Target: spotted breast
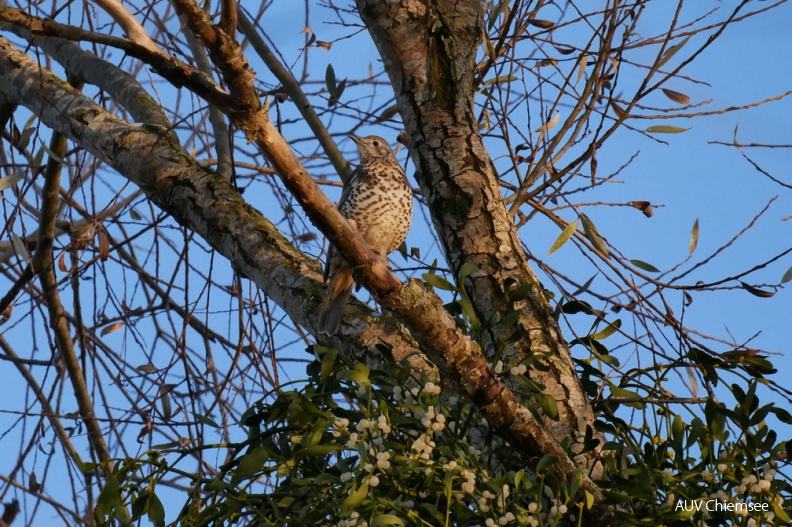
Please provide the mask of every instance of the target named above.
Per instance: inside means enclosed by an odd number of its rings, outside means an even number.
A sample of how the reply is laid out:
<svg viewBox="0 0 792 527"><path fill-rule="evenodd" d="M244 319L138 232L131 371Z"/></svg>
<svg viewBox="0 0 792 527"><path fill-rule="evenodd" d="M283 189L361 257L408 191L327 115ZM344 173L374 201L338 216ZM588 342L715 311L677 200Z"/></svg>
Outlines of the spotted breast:
<svg viewBox="0 0 792 527"><path fill-rule="evenodd" d="M387 142L377 135L360 138L350 136L357 145L360 158L360 163L345 186L338 207L343 216L354 222L358 231L369 246L387 263L387 255L397 249L406 238L412 220L412 193L405 174ZM332 246L329 251L325 273L325 281L329 280L328 292L319 317L318 332L330 335L336 333L354 283L351 269Z"/></svg>

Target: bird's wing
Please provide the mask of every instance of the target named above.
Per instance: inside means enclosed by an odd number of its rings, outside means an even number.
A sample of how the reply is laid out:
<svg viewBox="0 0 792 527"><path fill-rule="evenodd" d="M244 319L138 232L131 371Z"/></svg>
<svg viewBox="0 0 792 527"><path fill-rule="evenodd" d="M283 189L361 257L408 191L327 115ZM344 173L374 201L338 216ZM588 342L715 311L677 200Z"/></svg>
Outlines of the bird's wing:
<svg viewBox="0 0 792 527"><path fill-rule="evenodd" d="M338 207L340 210L342 206L349 198L349 196L356 180L361 177L360 165L354 169L350 176L350 177L344 185L340 199L338 203Z"/></svg>
<svg viewBox="0 0 792 527"><path fill-rule="evenodd" d="M353 171L350 177L344 185L341 196L337 205L337 209L341 210L344 203L348 200L355 181L361 174L360 165L353 170ZM335 256L335 249L331 243L328 251L323 278L324 282L327 282L330 272L330 268L331 262Z"/></svg>

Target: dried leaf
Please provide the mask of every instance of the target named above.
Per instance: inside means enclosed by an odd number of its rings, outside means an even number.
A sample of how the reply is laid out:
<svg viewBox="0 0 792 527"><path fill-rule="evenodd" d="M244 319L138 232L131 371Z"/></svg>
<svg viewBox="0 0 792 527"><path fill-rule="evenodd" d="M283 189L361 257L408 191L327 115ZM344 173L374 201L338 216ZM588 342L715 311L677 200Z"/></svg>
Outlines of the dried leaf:
<svg viewBox="0 0 792 527"><path fill-rule="evenodd" d="M42 485L38 483L36 474L33 470L29 476L28 486L31 493L37 493L42 489Z"/></svg>
<svg viewBox="0 0 792 527"><path fill-rule="evenodd" d="M172 416L172 408L170 399L168 394L171 388L171 386L165 384L161 384L159 388L159 397L162 415L165 420L170 420Z"/></svg>
<svg viewBox="0 0 792 527"><path fill-rule="evenodd" d="M697 217L691 230L689 245L689 254L692 254L695 250L697 246L699 237L699 221Z"/></svg>
<svg viewBox="0 0 792 527"><path fill-rule="evenodd" d="M588 57L586 53L584 53L580 56L579 63L578 72L576 82L577 84L585 74L585 70L588 64Z"/></svg>
<svg viewBox="0 0 792 527"><path fill-rule="evenodd" d="M332 64L328 64L325 74L325 81L327 90L331 97L335 97L337 88L336 76Z"/></svg>
<svg viewBox="0 0 792 527"><path fill-rule="evenodd" d="M26 263L30 262L30 255L27 249L24 241L15 233L11 233L11 238L12 246L16 254Z"/></svg>
<svg viewBox="0 0 792 527"><path fill-rule="evenodd" d="M332 46L332 43L323 41L318 41L318 39L316 42L316 46L326 50L330 50Z"/></svg>
<svg viewBox="0 0 792 527"><path fill-rule="evenodd" d="M785 283L790 281L791 279L792 281L792 267L790 267L784 274L781 280L781 283Z"/></svg>
<svg viewBox="0 0 792 527"><path fill-rule="evenodd" d="M137 440L140 444L144 441L146 436L150 434L153 430L153 423L151 420L147 420L138 435Z"/></svg>
<svg viewBox="0 0 792 527"><path fill-rule="evenodd" d="M386 109L381 113L377 117L375 123L381 123L389 120L397 114L398 110L398 106L394 104Z"/></svg>
<svg viewBox="0 0 792 527"><path fill-rule="evenodd" d="M585 215L581 213L580 218L583 224L584 232L586 236L593 245L597 249L607 258L610 258L610 253L606 243L599 234L591 220Z"/></svg>
<svg viewBox="0 0 792 527"><path fill-rule="evenodd" d="M572 235L576 232L579 221L575 220L566 227L555 241L547 253L548 256L557 250L567 242Z"/></svg>
<svg viewBox="0 0 792 527"><path fill-rule="evenodd" d="M511 0L502 0L491 12L489 16L487 27L489 32L491 30L501 13L508 5Z"/></svg>
<svg viewBox="0 0 792 527"><path fill-rule="evenodd" d="M15 186L24 175L24 172L20 171L16 171L5 177L0 178L0 191L3 191L13 186Z"/></svg>
<svg viewBox="0 0 792 527"><path fill-rule="evenodd" d="M159 370L156 366L149 364L144 364L146 365L141 365L137 367L136 366L136 370L141 372L144 373L151 373L159 371Z"/></svg>
<svg viewBox="0 0 792 527"><path fill-rule="evenodd" d="M98 232L99 244L99 256L101 261L104 262L109 258L109 254L110 248L109 239L105 231L103 229Z"/></svg>
<svg viewBox="0 0 792 527"><path fill-rule="evenodd" d="M491 62L495 62L497 58L494 47L488 34L484 33L483 37L483 41L485 52L487 55Z"/></svg>
<svg viewBox="0 0 792 527"><path fill-rule="evenodd" d="M42 141L40 140L41 145L46 152L50 157L53 160L58 163L62 164L66 164L66 162L59 156L50 150L48 146Z"/></svg>
<svg viewBox="0 0 792 527"><path fill-rule="evenodd" d="M63 251L58 259L58 266L60 271L66 273L64 272L68 272L68 267L66 266L65 259L66 253L64 252Z"/></svg>
<svg viewBox="0 0 792 527"><path fill-rule="evenodd" d="M313 31L312 28L310 26L306 26L301 32L300 30L300 34L307 34L311 33L312 35Z"/></svg>
<svg viewBox="0 0 792 527"><path fill-rule="evenodd" d="M36 131L36 127L29 127L24 130L20 136L19 140L19 144L22 149L26 149L30 140L32 136Z"/></svg>
<svg viewBox="0 0 792 527"><path fill-rule="evenodd" d="M690 386L691 393L693 397L698 397L698 383L696 377L692 368L688 366L686 369Z"/></svg>
<svg viewBox="0 0 792 527"><path fill-rule="evenodd" d="M124 322L116 322L109 325L102 329L100 336L104 336L115 332L119 330L125 326Z"/></svg>
<svg viewBox="0 0 792 527"><path fill-rule="evenodd" d="M517 80L517 77L510 75L504 76L498 76L494 78L484 81L482 85L488 85L504 83L509 83Z"/></svg>
<svg viewBox="0 0 792 527"><path fill-rule="evenodd" d="M758 297L763 298L770 298L774 296L776 292L765 291L757 288L746 283L741 281L740 283L743 288L752 294Z"/></svg>
<svg viewBox="0 0 792 527"><path fill-rule="evenodd" d="M534 20L529 20L529 24L542 29L550 29L554 27L556 25L552 22L547 20L536 19L532 19Z"/></svg>
<svg viewBox="0 0 792 527"><path fill-rule="evenodd" d="M556 66L558 64L558 60L554 58L547 58L537 62L536 67Z"/></svg>
<svg viewBox="0 0 792 527"><path fill-rule="evenodd" d="M657 66L659 68L668 62L688 41L690 37L689 36L679 43L668 48L659 62Z"/></svg>
<svg viewBox="0 0 792 527"><path fill-rule="evenodd" d="M541 126L534 131L537 132L544 132L548 131L556 126L560 118L560 112L557 112L551 119Z"/></svg>
<svg viewBox="0 0 792 527"><path fill-rule="evenodd" d="M307 242L312 241L317 239L317 234L313 232L308 232L303 234L296 237L297 241L302 242Z"/></svg>
<svg viewBox="0 0 792 527"><path fill-rule="evenodd" d="M653 216L653 208L650 202L646 201L632 201L631 204L633 207L641 211L645 216L649 218Z"/></svg>
<svg viewBox="0 0 792 527"><path fill-rule="evenodd" d="M663 88L662 91L667 97L673 101L683 105L686 105L690 103L690 97L682 93L678 92L668 89Z"/></svg>
<svg viewBox="0 0 792 527"><path fill-rule="evenodd" d="M655 273L659 273L660 270L648 263L641 260L631 259L630 262L636 267L647 272Z"/></svg>
<svg viewBox="0 0 792 527"><path fill-rule="evenodd" d="M618 118L623 118L621 117L625 114L625 110L618 105L613 101L610 102L611 106L614 112Z"/></svg>
<svg viewBox="0 0 792 527"><path fill-rule="evenodd" d="M572 54L575 50L575 49L576 48L559 45L554 44L553 46L559 54L566 55Z"/></svg>
<svg viewBox="0 0 792 527"><path fill-rule="evenodd" d="M674 126L666 125L655 125L657 126L652 126L646 129L646 132L651 133L664 133L673 134L685 132L691 128L686 128Z"/></svg>

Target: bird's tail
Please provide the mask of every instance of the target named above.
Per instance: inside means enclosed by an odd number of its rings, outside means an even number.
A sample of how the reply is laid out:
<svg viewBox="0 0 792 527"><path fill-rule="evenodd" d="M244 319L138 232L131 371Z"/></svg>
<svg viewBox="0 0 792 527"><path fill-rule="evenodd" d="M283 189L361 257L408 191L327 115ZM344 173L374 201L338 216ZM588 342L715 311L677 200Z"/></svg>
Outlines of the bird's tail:
<svg viewBox="0 0 792 527"><path fill-rule="evenodd" d="M334 335L338 328L351 292L354 282L353 276L351 270L347 268L336 269L336 272L331 276L327 296L320 312L318 326L318 333L323 333L329 336Z"/></svg>

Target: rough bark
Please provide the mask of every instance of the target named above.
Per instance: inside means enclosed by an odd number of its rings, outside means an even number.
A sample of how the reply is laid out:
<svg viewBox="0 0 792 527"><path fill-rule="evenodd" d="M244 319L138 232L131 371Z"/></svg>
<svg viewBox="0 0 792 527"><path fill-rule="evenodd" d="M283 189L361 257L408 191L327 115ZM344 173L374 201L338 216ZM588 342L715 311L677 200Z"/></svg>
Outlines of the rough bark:
<svg viewBox="0 0 792 527"><path fill-rule="evenodd" d="M394 0L357 0L359 11L379 50L392 83L406 130L411 157L417 169L416 177L423 191L450 267L458 273L465 263L475 264L479 270L469 277L466 286L480 320L491 321L481 340L485 353L491 358L516 327L498 324L510 309L523 309L518 322L524 329L522 339L507 348L503 356L516 362L531 354L540 354L542 368L530 368L528 376L544 386L544 393L555 398L559 409L559 421L545 420L558 441L569 439L578 444L594 424L593 412L577 378L568 347L562 337L539 282L531 270L498 186L498 174L483 144L473 110L475 56L480 44L485 3L477 0L454 1ZM526 300L510 306L504 299L504 283L529 284L532 292Z"/></svg>
<svg viewBox="0 0 792 527"><path fill-rule="evenodd" d="M157 119L142 126L135 126L109 113L38 65L4 39L0 38L0 90L11 103L24 105L36 113L48 127L61 132L113 167L144 191L151 200L182 224L192 229L226 257L239 272L258 285L299 324L311 328L322 297L321 268L319 263L300 252L258 211L246 204L237 191L222 177L200 165L183 150L165 123ZM381 343L389 347L396 360L409 360L413 367L430 375L433 371L413 340L386 326L363 304L354 301L350 306L358 331L343 336L360 361L372 353L374 344ZM112 73L103 68L87 68L78 60L80 56L74 49L63 52L66 42L54 39L56 43L47 42L54 58L63 60L64 66L87 82L94 84L111 83L105 86L132 115L158 116L161 112L154 99L134 95L137 83L118 70ZM99 60L86 52L86 60ZM122 94L130 94L128 102Z"/></svg>
<svg viewBox="0 0 792 527"><path fill-rule="evenodd" d="M181 223L194 231L230 260L233 266L262 288L298 322L314 329L320 289L312 277L318 270L281 237L268 221L246 203L224 178L199 166L165 133L131 125L107 112L74 90L5 41L0 38L0 86L11 103L24 105L36 113L44 123L72 139L131 179L157 204ZM266 110L251 108L248 114L236 108L239 124L253 136L312 220L335 241L339 250L353 266L356 275L372 292L378 300L408 325L426 353L447 375L454 385L481 407L490 424L515 446L527 454L531 466L543 453L559 457L558 467L570 477L576 466L540 422L488 368L478 346L461 333L437 296L415 282L404 287L343 219L335 208L316 186L267 117ZM585 476L582 485L596 495L601 494ZM422 355L415 353L408 356L411 361L422 361Z"/></svg>

